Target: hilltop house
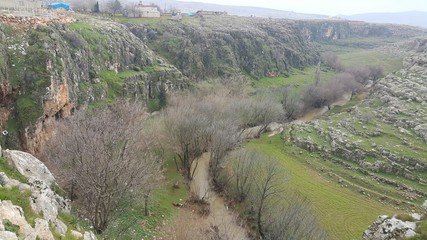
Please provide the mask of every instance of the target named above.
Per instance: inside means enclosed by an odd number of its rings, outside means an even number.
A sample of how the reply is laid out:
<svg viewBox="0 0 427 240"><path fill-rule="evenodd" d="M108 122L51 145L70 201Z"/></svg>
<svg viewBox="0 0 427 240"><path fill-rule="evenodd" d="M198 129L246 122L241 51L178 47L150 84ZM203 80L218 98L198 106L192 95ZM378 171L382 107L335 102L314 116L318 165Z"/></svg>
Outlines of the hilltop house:
<svg viewBox="0 0 427 240"><path fill-rule="evenodd" d="M152 18L156 18L160 17L160 11L158 10L159 8L158 6L153 4L148 5L144 5L141 0L135 7L135 12L133 17L143 17Z"/></svg>
<svg viewBox="0 0 427 240"><path fill-rule="evenodd" d="M37 10L41 8L43 4L41 0L1 0L0 3L0 10L12 11L19 12L24 12L33 13Z"/></svg>

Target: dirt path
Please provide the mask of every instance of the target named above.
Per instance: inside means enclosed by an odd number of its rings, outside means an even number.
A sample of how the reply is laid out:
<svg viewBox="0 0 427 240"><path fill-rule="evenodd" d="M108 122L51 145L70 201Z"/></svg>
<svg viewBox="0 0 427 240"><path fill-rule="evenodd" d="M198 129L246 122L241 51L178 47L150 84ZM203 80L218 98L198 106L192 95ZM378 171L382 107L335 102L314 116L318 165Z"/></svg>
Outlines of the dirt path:
<svg viewBox="0 0 427 240"><path fill-rule="evenodd" d="M246 235L246 230L238 224L236 214L230 210L228 208L224 202L224 199L216 194L209 186L209 153L205 153L198 161L198 163L192 182L191 180L190 188L191 192L200 198L206 200L210 205L210 215L203 221L208 221L208 225L218 227L219 232L223 239L236 240L244 240L249 239ZM195 165L193 163L193 168Z"/></svg>

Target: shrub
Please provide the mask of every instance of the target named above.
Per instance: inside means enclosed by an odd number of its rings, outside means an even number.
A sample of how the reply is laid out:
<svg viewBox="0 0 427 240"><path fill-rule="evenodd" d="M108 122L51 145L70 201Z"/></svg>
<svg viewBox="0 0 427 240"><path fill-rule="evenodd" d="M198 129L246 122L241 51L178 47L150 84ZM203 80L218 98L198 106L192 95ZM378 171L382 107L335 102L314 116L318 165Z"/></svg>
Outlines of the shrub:
<svg viewBox="0 0 427 240"><path fill-rule="evenodd" d="M395 216L395 218L403 221L407 221L414 222L415 220L411 215L407 214L399 214Z"/></svg>
<svg viewBox="0 0 427 240"><path fill-rule="evenodd" d="M20 226L16 225L12 223L7 219L4 219L3 222L4 228L5 226L5 231L7 231L15 233L19 234L18 233L20 229Z"/></svg>
<svg viewBox="0 0 427 240"><path fill-rule="evenodd" d="M72 32L64 32L62 35L64 39L70 43L74 48L79 48L83 46L83 42L79 36L76 33Z"/></svg>

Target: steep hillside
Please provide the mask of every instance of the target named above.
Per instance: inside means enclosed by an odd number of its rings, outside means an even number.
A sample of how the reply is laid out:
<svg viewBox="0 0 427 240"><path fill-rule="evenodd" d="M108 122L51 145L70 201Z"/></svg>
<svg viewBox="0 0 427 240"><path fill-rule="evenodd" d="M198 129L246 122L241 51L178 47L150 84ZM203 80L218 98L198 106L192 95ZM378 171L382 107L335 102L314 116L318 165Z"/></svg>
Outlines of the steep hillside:
<svg viewBox="0 0 427 240"><path fill-rule="evenodd" d="M330 20L297 21L282 19L270 19L250 17L216 16L198 16L196 17L185 17L180 20L163 18L159 20L129 19L120 19L120 21L126 23L132 32L146 43L154 50L162 55L181 70L186 76L197 80L215 77L226 77L242 71L255 78L261 78L267 76L287 76L292 68L300 69L318 62L318 48L312 43L355 38L386 38L392 41L418 36L424 32L416 28L379 24Z"/></svg>
<svg viewBox="0 0 427 240"><path fill-rule="evenodd" d="M139 24L127 24L132 32L143 40L153 49L166 57L182 71L185 75L198 80L215 77L226 77L243 71L256 78L286 74L292 68L302 68L317 61L318 55L311 44L292 23L287 21L225 16L218 17L207 16L203 17L185 18L180 21L171 21L166 20L148 23L143 21Z"/></svg>
<svg viewBox="0 0 427 240"><path fill-rule="evenodd" d="M285 139L310 152L319 154L326 161L316 167L319 171L326 172L343 186L356 190L365 196L393 206L397 209L418 209L427 197L427 150L427 117L426 107L427 99L427 61L426 40L414 41L416 52L412 56L405 59L404 64L405 68L376 82L372 88L368 97L356 106L353 101L346 106L335 109L327 116L319 120L310 122L293 124L285 135Z"/></svg>
<svg viewBox="0 0 427 240"><path fill-rule="evenodd" d="M5 24L0 25L0 38L4 40L0 44L1 127L9 132L1 141L8 147L19 148L19 144L30 152L37 153L39 148L48 137L56 120L70 114L74 109L89 105L109 103L119 96L125 95L143 99L147 103L152 99L156 98L160 88L176 89L183 88L187 83L182 74L174 67L167 64L122 25L112 22L83 18L78 21L70 24L66 23L52 22L48 24L29 25L24 23L19 25Z"/></svg>

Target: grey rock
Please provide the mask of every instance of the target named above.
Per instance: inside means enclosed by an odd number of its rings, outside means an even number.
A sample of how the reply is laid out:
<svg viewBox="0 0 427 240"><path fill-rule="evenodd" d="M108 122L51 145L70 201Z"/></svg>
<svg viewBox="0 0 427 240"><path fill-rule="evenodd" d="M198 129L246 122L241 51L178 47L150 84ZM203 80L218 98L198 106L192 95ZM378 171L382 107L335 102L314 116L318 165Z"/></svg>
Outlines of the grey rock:
<svg viewBox="0 0 427 240"><path fill-rule="evenodd" d="M427 142L427 124L421 124L417 126L414 129L415 133L420 137L426 142Z"/></svg>
<svg viewBox="0 0 427 240"><path fill-rule="evenodd" d="M18 238L15 233L7 231L0 231L0 239L5 240L18 240Z"/></svg>
<svg viewBox="0 0 427 240"><path fill-rule="evenodd" d="M30 154L25 152L14 150L5 150L4 153L5 157L11 165L23 175L29 178L33 178L42 181L49 186L55 181L55 180L52 174L44 164L39 160Z"/></svg>
<svg viewBox="0 0 427 240"><path fill-rule="evenodd" d="M65 236L68 229L66 224L61 221L62 220L56 219L52 224L54 227L55 231L59 233L61 236Z"/></svg>
<svg viewBox="0 0 427 240"><path fill-rule="evenodd" d="M30 204L34 211L38 213L42 213L45 219L51 222L55 221L59 212L62 211L69 212L71 207L69 201L59 196L47 185L44 182L32 179L30 179L29 184L33 190L30 197L31 199Z"/></svg>
<svg viewBox="0 0 427 240"><path fill-rule="evenodd" d="M78 239L82 239L83 238L83 234L77 231L73 230L70 231L71 235Z"/></svg>
<svg viewBox="0 0 427 240"><path fill-rule="evenodd" d="M0 201L0 215L2 219L8 219L11 223L19 226L20 227L19 234L23 236L27 236L24 238L27 240L35 240L36 238L36 233L34 229L28 224L24 216L24 212L22 208L18 206L12 204L12 202L8 200L2 200L4 201Z"/></svg>
<svg viewBox="0 0 427 240"><path fill-rule="evenodd" d="M404 221L394 218L396 217L389 218L384 215L378 217L376 221L370 226L368 230L364 231L362 239L365 240L386 240L399 239L406 236L414 236L416 226L415 222Z"/></svg>
<svg viewBox="0 0 427 240"><path fill-rule="evenodd" d="M48 240L55 240L49 228L49 223L45 219L41 219L37 218L35 222L35 230L36 234L39 239Z"/></svg>
<svg viewBox="0 0 427 240"><path fill-rule="evenodd" d="M97 240L96 237L96 235L92 232L85 232L83 235L83 240Z"/></svg>

